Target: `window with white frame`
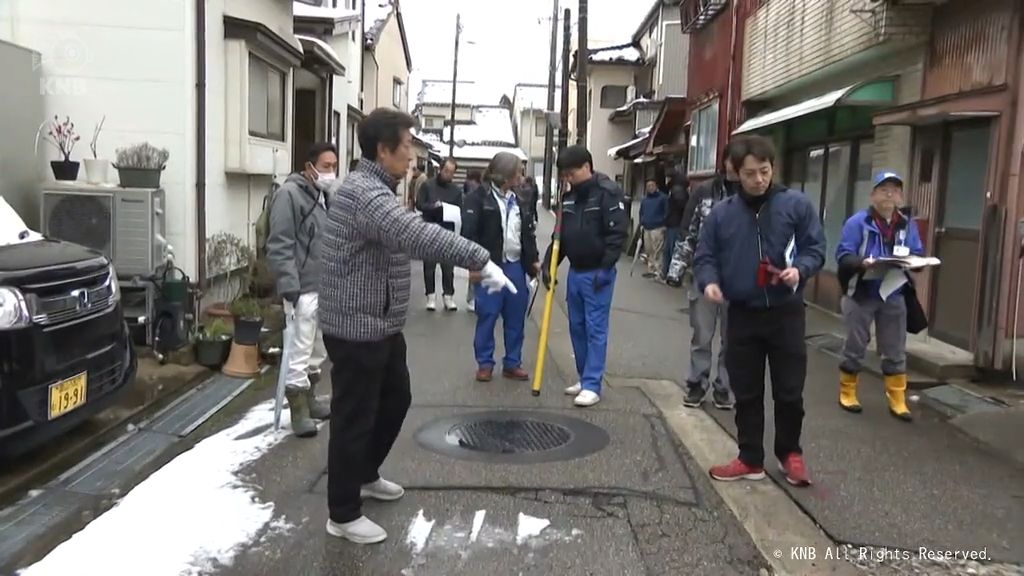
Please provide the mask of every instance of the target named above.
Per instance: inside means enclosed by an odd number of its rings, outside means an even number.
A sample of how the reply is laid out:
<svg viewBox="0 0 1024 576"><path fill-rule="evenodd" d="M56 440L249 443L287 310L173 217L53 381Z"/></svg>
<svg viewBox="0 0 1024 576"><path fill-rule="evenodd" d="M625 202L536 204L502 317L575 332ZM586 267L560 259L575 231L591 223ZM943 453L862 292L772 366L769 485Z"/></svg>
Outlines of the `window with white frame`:
<svg viewBox="0 0 1024 576"><path fill-rule="evenodd" d="M625 105L627 98L627 86L620 86L608 85L601 88L601 96L600 105L602 109L615 109Z"/></svg>
<svg viewBox="0 0 1024 576"><path fill-rule="evenodd" d="M393 81L393 103L394 107L401 109L402 105L402 99L404 83L400 79L396 78Z"/></svg>
<svg viewBox="0 0 1024 576"><path fill-rule="evenodd" d="M688 157L688 169L689 173L713 172L716 168L718 149L718 141L719 100L716 99L709 104L695 111L692 116Z"/></svg>
<svg viewBox="0 0 1024 576"><path fill-rule="evenodd" d="M285 102L286 73L250 52L248 64L249 79L248 94L248 132L252 136L285 142Z"/></svg>

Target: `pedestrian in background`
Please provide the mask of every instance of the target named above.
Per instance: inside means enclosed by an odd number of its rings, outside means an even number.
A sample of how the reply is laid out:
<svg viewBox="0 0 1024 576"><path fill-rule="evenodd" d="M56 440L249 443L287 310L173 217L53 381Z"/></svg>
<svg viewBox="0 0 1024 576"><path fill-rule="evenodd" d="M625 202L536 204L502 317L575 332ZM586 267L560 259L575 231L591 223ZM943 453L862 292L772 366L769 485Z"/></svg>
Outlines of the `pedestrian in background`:
<svg viewBox="0 0 1024 576"><path fill-rule="evenodd" d="M466 196L476 191L482 184L482 173L478 170L468 170L466 178L463 184L463 194L464 202ZM466 298L467 310L471 313L475 313L475 284L471 278L467 280L467 289Z"/></svg>
<svg viewBox="0 0 1024 576"><path fill-rule="evenodd" d="M316 421L330 418L330 402L316 397L316 388L321 376L321 366L327 357L318 320L318 289L321 275L320 248L328 207L327 188L334 182L338 164L337 150L331 143L315 143L308 152L303 171L291 174L272 195L269 216L269 231L267 239L267 263L276 280L277 293L282 297L285 315L291 335L287 366L280 367L285 371L285 395L288 402L292 431L297 437L307 438L317 436Z"/></svg>
<svg viewBox="0 0 1024 576"><path fill-rule="evenodd" d="M848 411L858 413L862 410L856 392L863 359L871 338L871 326L874 322L878 350L882 357L882 369L890 413L903 421L911 421L912 417L906 403L906 355L907 309L904 292L911 278L900 268L880 266L877 258L889 257L924 256L924 250L916 223L909 215L900 212L903 184L900 176L888 170L876 175L870 198L871 206L854 214L846 221L836 251L839 281L843 291L841 307L846 328L846 336L840 368L839 406ZM886 297L881 294L883 279L895 287Z"/></svg>
<svg viewBox="0 0 1024 576"><path fill-rule="evenodd" d="M528 372L522 368L522 350L529 297L528 277L535 278L539 271L539 261L533 217L526 199L520 198L515 191L520 184L522 168L519 157L507 152L501 152L494 156L484 176L485 185L466 196L463 214L462 235L486 248L490 253L491 261L500 266L518 290L515 294L507 290L490 295L478 285L475 296L477 320L474 347L478 369L475 378L480 382L490 382L493 376L495 344L494 332L498 319L502 319L505 353L502 365L502 377L526 382L529 378Z"/></svg>
<svg viewBox="0 0 1024 576"><path fill-rule="evenodd" d="M522 201L522 205L528 210L529 217L536 223L539 217L537 210L537 206L539 190L533 178L529 177L524 177L521 184L517 186L516 191Z"/></svg>
<svg viewBox="0 0 1024 576"><path fill-rule="evenodd" d="M362 498L394 501L404 496L404 488L381 477L379 471L400 431L411 402L410 376L407 364L407 345L402 333L406 320L410 291L410 257L482 271L481 284L496 292L511 284L496 264L492 264L488 250L438 226L429 224L403 208L395 193L413 155L411 130L417 121L405 112L382 107L369 114L358 126L358 137L363 156L355 172L346 177L333 194L322 244L323 271L320 286L320 318L326 348L332 364L332 414L328 455L328 534L365 545L384 541L388 532L362 514Z"/></svg>
<svg viewBox="0 0 1024 576"><path fill-rule="evenodd" d="M556 164L561 176L572 186L563 196L561 205L562 217L560 250L558 264L566 257L570 263L566 293L569 325L579 381L565 390L566 394L575 396L574 404L579 407L589 407L599 403L606 361L610 313L616 275L616 266L628 236L628 222L622 189L607 176L593 171L593 158L584 146L572 146L560 151ZM549 246L542 269L544 285L550 290L554 284L550 274L551 250Z"/></svg>
<svg viewBox="0 0 1024 576"><path fill-rule="evenodd" d="M824 263L826 242L818 212L806 195L773 183L775 152L771 141L758 135L740 139L730 151L730 160L739 173L741 187L736 195L720 201L709 214L702 228L695 259L697 285L713 303L728 303L726 365L736 401L736 420L739 457L727 464L710 468L714 480L764 479L764 405L766 360L770 364L775 427L775 452L787 481L796 487L810 484L800 445L803 416L803 394L807 365L803 292L806 282L818 272Z"/></svg>
<svg viewBox="0 0 1024 576"><path fill-rule="evenodd" d="M427 180L419 189L416 198L416 207L422 214L424 220L454 232L455 228L453 223L443 221L443 205L447 204L457 207L461 210L463 195L453 180L458 167L455 159L449 158L445 160L435 178ZM423 270L426 298L425 308L429 311L437 310L436 281L437 262L423 261ZM443 304L446 311L457 311L458 307L454 299L454 268L449 264L441 264Z"/></svg>
<svg viewBox="0 0 1024 576"><path fill-rule="evenodd" d="M661 254L665 244L665 219L667 214L668 202L667 196L661 189L656 179L647 179L645 186L645 195L641 203L639 213L640 225L643 231L643 247L647 262L648 274L656 276L660 274Z"/></svg>
<svg viewBox="0 0 1024 576"><path fill-rule="evenodd" d="M414 210L416 206L416 200L418 196L418 193L422 186L428 179L421 166L417 164L413 171L413 175L409 187L409 193L406 199L406 203L409 210Z"/></svg>
<svg viewBox="0 0 1024 576"><path fill-rule="evenodd" d="M694 284L690 283L688 292L690 325L692 330L690 353L690 373L686 380L687 388L683 406L694 408L700 407L706 397L710 381L713 387L712 401L716 408L724 410L732 409L734 405L730 388L726 359L727 341L726 332L728 305L709 300ZM730 151L739 147L740 136L727 144L722 165L722 172L698 187L690 199L691 209L685 218L689 220L688 230L676 247L678 264L672 272L677 277L683 277L691 266L703 226L714 206L723 200L734 195L738 186L738 177L729 158ZM717 375L712 381L711 374L713 363L713 343L717 327L720 335Z"/></svg>
<svg viewBox="0 0 1024 576"><path fill-rule="evenodd" d="M674 248L677 242L682 239L682 223L689 197L689 183L682 169L673 174L670 181L665 222L665 240L662 252L661 273L661 278L666 280L670 267Z"/></svg>

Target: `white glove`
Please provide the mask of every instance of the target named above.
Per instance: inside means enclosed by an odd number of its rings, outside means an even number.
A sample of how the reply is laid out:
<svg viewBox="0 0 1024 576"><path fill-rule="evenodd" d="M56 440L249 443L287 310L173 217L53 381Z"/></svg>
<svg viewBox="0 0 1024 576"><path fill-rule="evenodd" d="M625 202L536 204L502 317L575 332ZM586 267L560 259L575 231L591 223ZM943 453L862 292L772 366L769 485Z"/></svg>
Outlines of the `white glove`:
<svg viewBox="0 0 1024 576"><path fill-rule="evenodd" d="M482 276L481 285L486 289L488 294L496 293L506 288L513 294L517 294L517 289L509 278L505 275L500 266L490 260L481 272Z"/></svg>

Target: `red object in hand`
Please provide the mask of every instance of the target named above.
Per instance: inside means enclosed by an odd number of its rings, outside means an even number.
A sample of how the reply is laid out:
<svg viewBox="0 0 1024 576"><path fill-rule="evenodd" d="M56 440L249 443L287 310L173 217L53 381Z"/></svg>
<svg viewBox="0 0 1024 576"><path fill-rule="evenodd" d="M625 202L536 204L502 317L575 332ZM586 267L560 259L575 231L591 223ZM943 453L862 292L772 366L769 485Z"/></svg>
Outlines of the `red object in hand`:
<svg viewBox="0 0 1024 576"><path fill-rule="evenodd" d="M783 272L777 268L767 259L762 259L759 263L757 274L757 286L760 288L764 288L771 285L776 285L780 283L780 274Z"/></svg>

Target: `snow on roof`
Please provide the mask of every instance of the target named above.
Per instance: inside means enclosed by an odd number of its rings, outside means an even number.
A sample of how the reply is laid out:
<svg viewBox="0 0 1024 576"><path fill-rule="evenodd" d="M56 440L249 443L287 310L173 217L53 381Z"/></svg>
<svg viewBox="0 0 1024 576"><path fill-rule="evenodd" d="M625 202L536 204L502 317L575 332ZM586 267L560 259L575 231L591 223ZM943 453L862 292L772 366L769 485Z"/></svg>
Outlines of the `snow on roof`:
<svg viewBox="0 0 1024 576"><path fill-rule="evenodd" d="M336 73L341 74L345 73L345 67L335 50L329 44L318 38L304 35L294 35L302 43L307 43L314 45L322 50L326 58L334 69Z"/></svg>
<svg viewBox="0 0 1024 576"><path fill-rule="evenodd" d="M633 107L649 102L654 101L643 97L637 98L616 109L615 112L629 112Z"/></svg>
<svg viewBox="0 0 1024 576"><path fill-rule="evenodd" d="M457 104L464 105L483 105L496 104L499 99L487 88L472 81L458 81L456 93ZM448 80L424 80L418 96L418 103L422 105L437 104L450 104L452 96L452 82Z"/></svg>
<svg viewBox="0 0 1024 576"><path fill-rule="evenodd" d="M393 0L366 0L364 8L366 27L365 25L366 42L371 45L375 42L381 31L386 23L388 18L394 10Z"/></svg>
<svg viewBox="0 0 1024 576"><path fill-rule="evenodd" d="M482 145L467 143L461 147L457 141L453 153L456 160L474 160L489 161L500 152L511 152L524 161L528 159L527 155L519 148L514 146L504 146ZM436 154L443 157L448 156L448 144L446 140L442 141L441 136L435 133L421 133L417 135L433 149ZM459 135L458 129L455 134Z"/></svg>
<svg viewBox="0 0 1024 576"><path fill-rule="evenodd" d="M547 85L518 84L515 88L513 97L514 107L517 112L525 110L546 110L548 90ZM555 86L555 94L556 104L559 100L561 87Z"/></svg>
<svg viewBox="0 0 1024 576"><path fill-rule="evenodd" d="M511 119L508 109L495 106L482 106L473 108L473 124L457 124L454 131L456 143L463 142L467 144L486 145L498 145L503 144L511 146L515 145L516 141ZM450 127L444 130L444 142L448 140L447 136L452 132Z"/></svg>
<svg viewBox="0 0 1024 576"><path fill-rule="evenodd" d="M642 63L643 59L643 54L637 47L630 44L593 50L589 52L589 58L590 62L605 63Z"/></svg>
<svg viewBox="0 0 1024 576"><path fill-rule="evenodd" d="M315 18L335 21L359 17L359 12L341 7L336 8L319 6L314 6L301 2L293 1L293 13L294 17L307 18Z"/></svg>

